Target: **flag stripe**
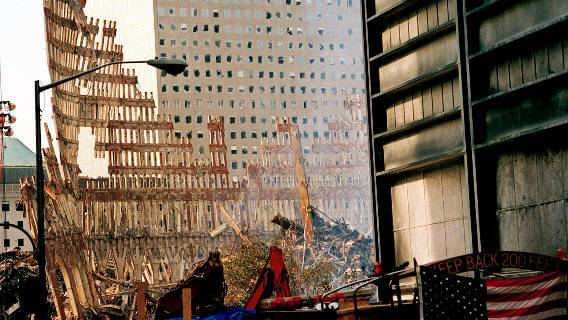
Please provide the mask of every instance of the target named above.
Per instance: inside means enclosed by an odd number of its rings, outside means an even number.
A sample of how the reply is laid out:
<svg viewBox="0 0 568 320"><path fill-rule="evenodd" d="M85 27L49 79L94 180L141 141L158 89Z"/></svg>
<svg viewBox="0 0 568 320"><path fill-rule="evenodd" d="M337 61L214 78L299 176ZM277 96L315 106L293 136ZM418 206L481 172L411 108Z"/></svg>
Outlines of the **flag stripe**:
<svg viewBox="0 0 568 320"><path fill-rule="evenodd" d="M520 293L542 289L550 287L553 287L562 283L566 280L562 278L560 278L534 284L518 286L514 284L515 279L509 279L513 283L510 287L493 287L491 283L492 280L486 280L488 290L488 294L493 294L498 293L496 294L513 293Z"/></svg>
<svg viewBox="0 0 568 320"><path fill-rule="evenodd" d="M564 276L564 274L560 272L552 272L539 275L526 278L506 279L490 279L486 280L487 285L493 287L501 287L522 286L529 285L543 282L544 281L550 281Z"/></svg>
<svg viewBox="0 0 568 320"><path fill-rule="evenodd" d="M503 318L530 315L549 310L564 308L564 312L567 306L567 302L566 298L563 298L550 301L537 305L527 307L523 308L507 309L501 310L494 310L488 309L487 314L489 318Z"/></svg>
<svg viewBox="0 0 568 320"><path fill-rule="evenodd" d="M514 317L501 318L502 320L506 319L507 320L545 320L543 319L549 320L566 319L566 313L564 309L557 308L557 309L550 310L537 313L530 315Z"/></svg>
<svg viewBox="0 0 568 320"><path fill-rule="evenodd" d="M541 297L558 292L563 292L565 293L568 287L566 282L562 282L555 286L546 287L541 289L537 289L533 291L514 293L496 290L491 290L494 288L488 288L488 292L487 299L488 303L519 301Z"/></svg>
<svg viewBox="0 0 568 320"><path fill-rule="evenodd" d="M555 293L548 295L538 297L530 298L520 301L509 301L493 303L487 303L487 310L500 310L520 308L527 308L527 307L540 305L548 301L566 298L565 292L555 292Z"/></svg>

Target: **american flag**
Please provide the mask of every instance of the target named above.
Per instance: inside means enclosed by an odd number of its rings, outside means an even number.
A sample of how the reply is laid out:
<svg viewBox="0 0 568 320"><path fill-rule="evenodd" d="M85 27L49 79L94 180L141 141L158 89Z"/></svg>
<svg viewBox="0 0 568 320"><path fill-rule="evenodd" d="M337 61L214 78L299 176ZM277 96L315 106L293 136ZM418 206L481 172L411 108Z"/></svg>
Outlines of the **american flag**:
<svg viewBox="0 0 568 320"><path fill-rule="evenodd" d="M567 295L566 274L558 272L553 272L526 278L512 279L489 279L485 280L446 274L427 267L420 267L422 309L422 318L426 320L435 319L527 319L567 319Z"/></svg>
<svg viewBox="0 0 568 320"><path fill-rule="evenodd" d="M487 292L487 313L489 319L567 319L567 297L566 274L558 272L552 272L527 278L513 279L490 279L486 280Z"/></svg>

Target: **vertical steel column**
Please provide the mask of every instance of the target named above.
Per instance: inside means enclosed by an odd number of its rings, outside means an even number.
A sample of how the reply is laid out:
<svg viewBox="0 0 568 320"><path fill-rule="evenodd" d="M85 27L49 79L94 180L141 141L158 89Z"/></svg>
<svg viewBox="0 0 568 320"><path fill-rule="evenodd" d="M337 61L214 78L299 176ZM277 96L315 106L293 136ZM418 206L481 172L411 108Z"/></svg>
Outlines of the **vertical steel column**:
<svg viewBox="0 0 568 320"><path fill-rule="evenodd" d="M477 253L481 250L480 237L477 183L477 177L475 153L473 149L475 133L474 133L473 114L471 104L471 99L470 74L468 58L467 27L465 2L462 0L456 0L456 30L458 39L459 57L459 74L462 97L462 109L461 114L463 129L463 141L465 150L464 159L465 174L468 188L468 197L471 232L472 253Z"/></svg>

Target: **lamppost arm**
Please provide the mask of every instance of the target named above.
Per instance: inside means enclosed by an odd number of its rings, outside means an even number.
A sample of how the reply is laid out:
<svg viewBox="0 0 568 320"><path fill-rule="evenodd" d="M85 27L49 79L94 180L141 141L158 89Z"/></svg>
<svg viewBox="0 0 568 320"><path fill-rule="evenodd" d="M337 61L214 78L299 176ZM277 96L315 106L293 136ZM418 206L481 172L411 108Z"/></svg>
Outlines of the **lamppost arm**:
<svg viewBox="0 0 568 320"><path fill-rule="evenodd" d="M115 61L107 63L79 73L75 74L71 76L51 83L43 86L39 86L39 92L42 92L51 88L55 87L59 85L78 78L106 67L111 65L122 64L128 64L145 63L149 62L146 60L134 60L130 61Z"/></svg>

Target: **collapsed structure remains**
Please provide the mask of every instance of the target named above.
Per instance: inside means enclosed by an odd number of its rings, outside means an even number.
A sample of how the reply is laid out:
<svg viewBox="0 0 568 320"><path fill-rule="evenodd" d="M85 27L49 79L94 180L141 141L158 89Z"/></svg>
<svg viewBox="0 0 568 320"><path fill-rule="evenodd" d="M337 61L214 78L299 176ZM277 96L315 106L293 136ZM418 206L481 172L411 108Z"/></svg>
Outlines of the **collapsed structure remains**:
<svg viewBox="0 0 568 320"><path fill-rule="evenodd" d="M220 205L227 208L243 229L261 236L270 236L277 228L269 222L276 213L290 219L299 221L300 203L299 190L294 172L295 160L286 158L291 136L281 131L273 141L263 141L261 160L251 165L248 180L230 181L223 118L208 118L209 158L192 159L192 145L188 137L176 138L171 120L157 114L152 94L138 91L135 71L118 66L111 66L78 80L66 83L53 89L52 101L57 149L47 128L49 147L42 150L48 173L46 185L46 241L48 274L58 315L64 317L63 290L75 316L82 313L81 305L97 306L133 292L132 281L143 281L149 284L149 293L157 292L182 278L194 262L205 257L209 249L234 247L238 242L234 234L227 232L211 237L209 232L223 223ZM358 212L369 208L365 127L359 106L347 102L346 116L330 122L329 129L340 133L325 141L314 141L314 149L320 149L305 161L310 193L321 210L329 210L335 218L345 217L349 223L370 225L368 220L361 219ZM122 46L114 42L117 32L116 23L86 17L84 13L85 0L44 0L49 73L54 81L107 62L123 60ZM107 160L106 177L83 177L78 160L83 146L80 137L86 133L94 140L94 161ZM32 232L37 235L34 179L21 180L21 191ZM356 208L345 207L345 197L355 198ZM57 269L62 272L66 286L60 286L56 278ZM355 130L348 140L343 130ZM356 177L348 181L344 176Z"/></svg>

